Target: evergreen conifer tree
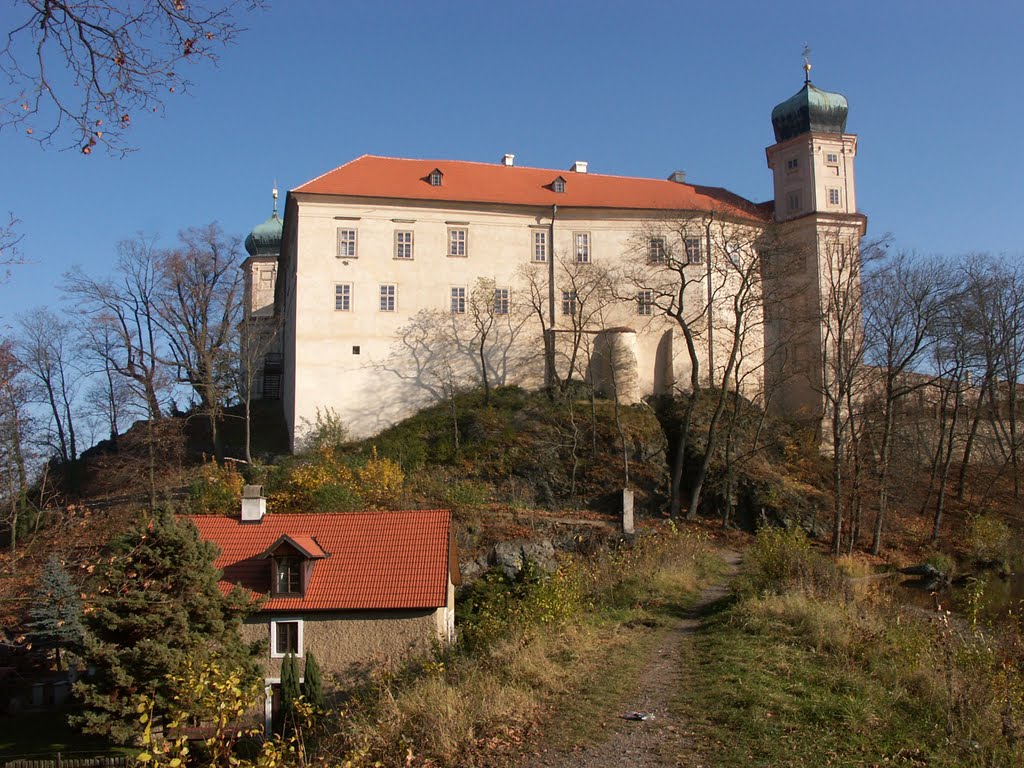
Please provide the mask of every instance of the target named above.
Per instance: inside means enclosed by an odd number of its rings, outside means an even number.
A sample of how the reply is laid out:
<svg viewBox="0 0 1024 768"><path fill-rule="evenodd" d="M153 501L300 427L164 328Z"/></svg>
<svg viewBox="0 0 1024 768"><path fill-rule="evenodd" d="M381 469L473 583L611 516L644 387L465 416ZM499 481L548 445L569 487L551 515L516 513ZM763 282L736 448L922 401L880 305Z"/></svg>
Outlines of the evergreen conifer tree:
<svg viewBox="0 0 1024 768"><path fill-rule="evenodd" d="M55 649L58 670L63 668L62 650L78 651L82 637L82 607L78 589L56 555L50 555L34 593L32 605L29 611L30 621L27 626L38 638L40 644Z"/></svg>
<svg viewBox="0 0 1024 768"><path fill-rule="evenodd" d="M195 663L218 661L230 668L240 668L255 676L255 647L245 646L238 633L242 618L251 610L248 600L237 590L226 596L218 588L219 573L212 567L217 551L212 543L202 541L193 525L177 519L169 508L158 508L150 520L113 539L96 571L92 597L84 608L82 658L95 671L74 686L83 709L71 721L85 732L102 734L124 744L141 728L135 708L142 694L152 699L155 720L168 711L173 693L168 675L179 675L187 659Z"/></svg>
<svg viewBox="0 0 1024 768"><path fill-rule="evenodd" d="M287 734L294 725L295 705L301 695L297 662L295 656L289 652L282 661L280 698L281 708L281 732Z"/></svg>
<svg viewBox="0 0 1024 768"><path fill-rule="evenodd" d="M319 710L323 710L324 706L324 700L320 668L312 652L307 652L306 656L305 665L303 689L303 694L307 703Z"/></svg>

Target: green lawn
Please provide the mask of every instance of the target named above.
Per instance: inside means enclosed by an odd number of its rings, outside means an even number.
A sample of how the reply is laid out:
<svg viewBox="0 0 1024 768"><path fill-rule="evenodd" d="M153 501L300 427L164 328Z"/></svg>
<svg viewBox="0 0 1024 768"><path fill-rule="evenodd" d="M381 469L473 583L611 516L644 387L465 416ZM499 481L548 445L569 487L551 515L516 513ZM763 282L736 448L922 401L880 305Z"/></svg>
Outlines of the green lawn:
<svg viewBox="0 0 1024 768"><path fill-rule="evenodd" d="M107 740L97 737L83 736L68 725L65 710L0 717L0 757L10 758L15 755L39 754L56 752L93 754L110 751L122 753L137 751L129 748L112 746Z"/></svg>

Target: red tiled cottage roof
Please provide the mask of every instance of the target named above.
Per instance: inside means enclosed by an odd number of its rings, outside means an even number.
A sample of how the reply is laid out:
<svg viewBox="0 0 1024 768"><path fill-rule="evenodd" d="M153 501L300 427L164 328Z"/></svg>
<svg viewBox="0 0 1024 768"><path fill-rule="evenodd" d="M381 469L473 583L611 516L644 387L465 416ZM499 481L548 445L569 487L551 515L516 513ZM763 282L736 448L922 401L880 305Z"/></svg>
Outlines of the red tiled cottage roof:
<svg viewBox="0 0 1024 768"><path fill-rule="evenodd" d="M304 596L270 597L263 605L263 610L280 611L434 608L446 605L450 552L450 512L435 510L427 511L296 514L268 514L260 522L241 522L238 518L212 515L188 516L203 538L216 544L221 551L213 565L222 571L221 588L227 592L236 584L262 597L270 593L270 561L260 557L285 535L308 551L320 550L327 556L316 560Z"/></svg>
<svg viewBox="0 0 1024 768"><path fill-rule="evenodd" d="M545 206L583 207L675 211L717 211L725 215L761 222L771 219L771 204L755 204L723 188L692 185L664 180L573 172L463 161L403 159L363 155L294 189L296 193L406 199L413 200ZM442 171L442 185L431 186L429 178L434 169ZM555 192L551 184L559 177L565 179L565 192Z"/></svg>

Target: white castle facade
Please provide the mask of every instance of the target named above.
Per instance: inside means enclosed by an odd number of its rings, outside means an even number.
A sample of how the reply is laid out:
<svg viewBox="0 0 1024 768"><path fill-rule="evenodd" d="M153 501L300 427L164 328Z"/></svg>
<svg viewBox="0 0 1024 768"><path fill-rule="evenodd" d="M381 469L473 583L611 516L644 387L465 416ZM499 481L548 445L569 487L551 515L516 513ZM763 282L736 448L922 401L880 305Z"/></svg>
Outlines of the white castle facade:
<svg viewBox="0 0 1024 768"><path fill-rule="evenodd" d="M441 397L482 382L538 387L551 380L581 379L624 402L692 388L695 361L697 386L730 386L794 418L821 419L830 350L836 343L829 324L839 283L856 282L857 249L867 221L856 209L854 173L857 139L846 132L847 100L808 83L772 112L776 142L765 151L774 180L774 201L756 204L719 188L691 185L679 171L664 180L599 175L577 160L568 171L518 167L510 154L494 164L362 156L288 192L283 222L275 214L247 238L245 329L254 346L254 394L280 400L293 444L320 409L335 411L354 437L372 435Z"/></svg>

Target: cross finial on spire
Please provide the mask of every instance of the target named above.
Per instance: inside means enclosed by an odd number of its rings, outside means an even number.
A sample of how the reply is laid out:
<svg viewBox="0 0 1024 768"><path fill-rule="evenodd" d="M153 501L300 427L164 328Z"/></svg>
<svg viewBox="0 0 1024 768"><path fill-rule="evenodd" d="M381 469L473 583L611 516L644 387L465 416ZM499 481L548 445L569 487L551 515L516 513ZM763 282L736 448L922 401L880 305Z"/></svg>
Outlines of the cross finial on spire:
<svg viewBox="0 0 1024 768"><path fill-rule="evenodd" d="M805 85L810 83L809 77L811 68L812 68L810 60L811 49L809 45L805 43L802 51L803 63L803 67L805 74Z"/></svg>
<svg viewBox="0 0 1024 768"><path fill-rule="evenodd" d="M273 215L276 217L277 213L278 191L277 184L275 179L272 191L273 203Z"/></svg>

